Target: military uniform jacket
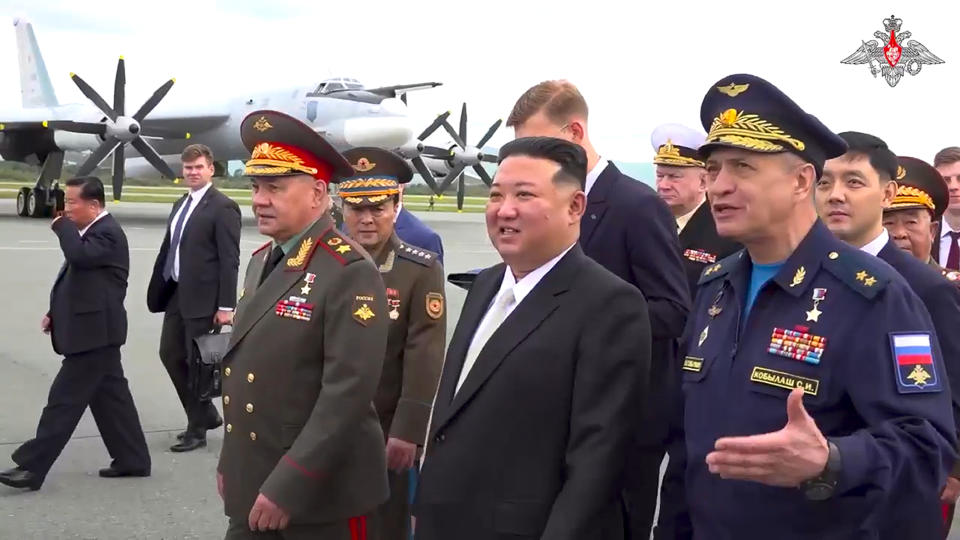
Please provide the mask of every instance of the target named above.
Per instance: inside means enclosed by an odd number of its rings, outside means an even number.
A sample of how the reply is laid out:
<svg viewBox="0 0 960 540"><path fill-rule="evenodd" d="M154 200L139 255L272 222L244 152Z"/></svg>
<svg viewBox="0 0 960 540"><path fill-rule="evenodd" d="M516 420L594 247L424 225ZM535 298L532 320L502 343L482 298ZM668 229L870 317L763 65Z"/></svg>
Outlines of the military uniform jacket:
<svg viewBox="0 0 960 540"><path fill-rule="evenodd" d="M329 216L323 216L260 285L256 286L271 250L269 244L255 252L249 264L238 307L231 342L223 361L223 407L226 430L218 468L224 479L225 514L245 520L259 492L292 514L292 523L336 521L368 513L387 499L388 489L383 438L372 402L379 379L386 342L388 320L382 278L364 250L336 232Z"/></svg>
<svg viewBox="0 0 960 540"><path fill-rule="evenodd" d="M819 220L776 275L760 291L748 316L740 322L750 275L750 259L744 250L705 270L685 337L685 357L682 364L684 443L671 446L657 538L689 538L691 522L694 537L712 539L831 539L876 538L883 511L896 511L885 504L892 498L926 497L938 493L953 462L956 438L948 383L932 322L920 300L889 264L838 241ZM778 431L786 424L786 397L796 386L805 389L804 406L823 433L840 451L843 469L832 499L820 502L807 501L800 489L771 487L758 483L723 479L709 472L705 459L719 437L752 435Z"/></svg>
<svg viewBox="0 0 960 540"><path fill-rule="evenodd" d="M386 287L389 328L385 361L375 402L384 435L423 446L432 403L443 365L446 323L443 270L436 254L405 244L394 234L376 260Z"/></svg>

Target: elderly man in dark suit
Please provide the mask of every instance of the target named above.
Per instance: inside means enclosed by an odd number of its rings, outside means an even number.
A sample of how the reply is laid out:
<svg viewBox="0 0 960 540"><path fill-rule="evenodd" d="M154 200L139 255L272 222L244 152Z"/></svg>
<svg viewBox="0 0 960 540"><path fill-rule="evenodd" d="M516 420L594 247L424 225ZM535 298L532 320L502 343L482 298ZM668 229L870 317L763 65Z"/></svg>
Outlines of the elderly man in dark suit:
<svg viewBox="0 0 960 540"><path fill-rule="evenodd" d="M160 357L173 383L188 419L187 429L178 435L179 442L170 448L175 452L191 451L206 445L206 431L222 426L222 419L209 399L201 399L188 383L193 351L193 339L209 332L216 326L230 324L236 303L241 221L239 205L212 186L214 169L212 152L205 145L189 145L182 154L184 181L191 190L174 205L168 220L167 232L160 247L148 289L148 306L151 312L165 312L160 341Z"/></svg>
<svg viewBox="0 0 960 540"><path fill-rule="evenodd" d="M52 224L65 259L50 294L50 307L42 322L42 330L51 335L54 350L65 358L50 390L48 402L42 413L35 438L22 444L12 455L17 467L0 473L0 483L19 488L39 489L51 467L70 438L88 405L112 460L111 466L99 471L101 477L150 476L151 461L136 409L121 364L120 346L126 342L127 320L124 304L129 266L129 253L126 237L120 226L105 209L103 184L95 176L68 179L65 191L65 217L57 217Z"/></svg>
<svg viewBox="0 0 960 540"><path fill-rule="evenodd" d="M486 211L487 233L504 262L480 273L469 293L447 353L431 421L420 484L414 503L417 540L494 540L504 538L549 538L555 540L622 540L624 531L620 489L625 456L631 444L650 357L650 325L644 295L585 255L577 242L586 201L582 190L586 172L586 154L576 145L558 138L517 139L501 148L501 164L493 182Z"/></svg>
<svg viewBox="0 0 960 540"><path fill-rule="evenodd" d="M678 341L683 331L689 309L690 295L681 260L675 221L667 206L650 187L623 174L613 163L599 155L591 143L587 126L588 109L586 101L574 85L566 81L546 81L531 87L517 101L507 121L507 126L513 126L517 137L546 136L563 138L581 146L587 155L587 171L585 189L587 204L580 226L580 244L585 254L641 291L648 301L653 343L649 377L651 385L645 412L635 426L636 445L631 449L624 492L629 530L628 538L647 540L656 506L660 467L665 451L670 413L663 404L675 402L679 387Z"/></svg>

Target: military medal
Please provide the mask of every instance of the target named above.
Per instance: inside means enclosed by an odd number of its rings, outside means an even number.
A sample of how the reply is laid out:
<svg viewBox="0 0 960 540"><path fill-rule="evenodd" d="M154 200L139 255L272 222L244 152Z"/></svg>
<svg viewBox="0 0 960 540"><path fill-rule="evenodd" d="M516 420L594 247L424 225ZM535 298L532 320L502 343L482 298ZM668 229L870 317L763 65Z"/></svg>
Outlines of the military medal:
<svg viewBox="0 0 960 540"><path fill-rule="evenodd" d="M311 289L310 284L314 283L315 278L315 274L311 273L307 273L304 278L305 285L301 289L301 294L306 295L310 293Z"/></svg>
<svg viewBox="0 0 960 540"><path fill-rule="evenodd" d="M721 288L718 292L712 304L707 312L711 320L721 313L723 309L718 305L723 295L723 289ZM698 347L700 347L708 337L709 332L708 332L710 321L708 321L707 326L705 326L699 337L698 343Z"/></svg>
<svg viewBox="0 0 960 540"><path fill-rule="evenodd" d="M389 318L396 321L399 317L399 310L400 304L399 291L392 288L386 288L387 298L387 304L390 309L389 314Z"/></svg>
<svg viewBox="0 0 960 540"><path fill-rule="evenodd" d="M818 318L823 312L818 309L819 303L825 299L827 288L815 288L812 295L812 299L814 303L812 310L806 311L806 322L818 322Z"/></svg>
<svg viewBox="0 0 960 540"><path fill-rule="evenodd" d="M768 351L771 354L804 362L815 365L819 364L827 342L827 338L809 333L805 327L798 327L793 330L778 328L773 329Z"/></svg>
<svg viewBox="0 0 960 540"><path fill-rule="evenodd" d="M311 321L314 304L300 302L293 300L281 300L276 304L275 311L276 315L286 318L291 318L303 321Z"/></svg>

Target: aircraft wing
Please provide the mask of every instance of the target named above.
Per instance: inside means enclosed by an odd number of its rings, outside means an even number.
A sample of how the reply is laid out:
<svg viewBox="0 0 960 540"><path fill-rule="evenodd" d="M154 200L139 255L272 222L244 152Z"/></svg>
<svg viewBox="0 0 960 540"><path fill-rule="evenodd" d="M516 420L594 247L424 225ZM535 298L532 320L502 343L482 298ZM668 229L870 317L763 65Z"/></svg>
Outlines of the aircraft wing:
<svg viewBox="0 0 960 540"><path fill-rule="evenodd" d="M187 132L197 134L217 128L230 118L230 112L228 106L207 104L203 107L175 105L156 109L143 121L142 125L147 131L156 130L166 132Z"/></svg>
<svg viewBox="0 0 960 540"><path fill-rule="evenodd" d="M442 85L440 82L425 82L423 83L418 83L398 85L389 86L370 89L364 89L368 92L389 98L396 98L407 92L430 89Z"/></svg>

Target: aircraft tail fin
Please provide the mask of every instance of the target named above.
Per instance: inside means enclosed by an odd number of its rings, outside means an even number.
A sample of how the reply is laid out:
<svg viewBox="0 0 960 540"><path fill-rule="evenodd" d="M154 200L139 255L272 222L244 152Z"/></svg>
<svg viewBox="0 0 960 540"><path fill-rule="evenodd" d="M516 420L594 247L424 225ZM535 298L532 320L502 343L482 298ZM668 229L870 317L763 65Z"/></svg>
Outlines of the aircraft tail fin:
<svg viewBox="0 0 960 540"><path fill-rule="evenodd" d="M21 18L15 18L13 22L15 27L20 75L22 102L24 108L48 107L57 106L58 102L35 36L32 25L28 20Z"/></svg>

